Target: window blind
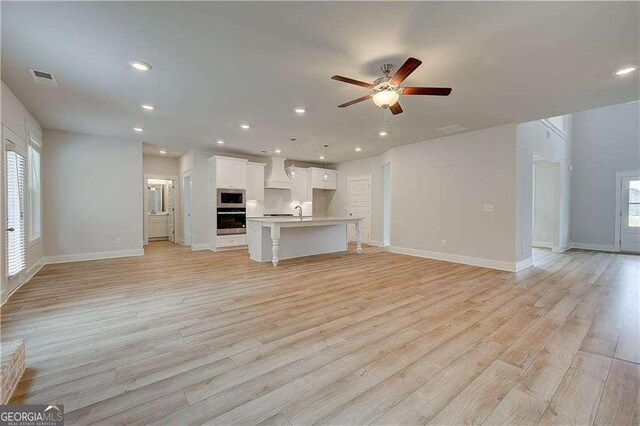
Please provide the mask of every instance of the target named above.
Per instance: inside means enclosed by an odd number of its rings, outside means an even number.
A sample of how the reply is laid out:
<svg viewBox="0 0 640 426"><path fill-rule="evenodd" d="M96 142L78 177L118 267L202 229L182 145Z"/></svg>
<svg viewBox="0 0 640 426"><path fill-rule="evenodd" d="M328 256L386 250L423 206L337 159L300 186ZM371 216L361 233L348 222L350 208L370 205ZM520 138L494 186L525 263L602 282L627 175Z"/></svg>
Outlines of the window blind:
<svg viewBox="0 0 640 426"><path fill-rule="evenodd" d="M7 233L7 276L11 277L19 273L25 269L26 265L26 254L24 212L24 206L25 184L24 180L25 174L25 158L14 151L6 150L7 178L7 228L13 230Z"/></svg>

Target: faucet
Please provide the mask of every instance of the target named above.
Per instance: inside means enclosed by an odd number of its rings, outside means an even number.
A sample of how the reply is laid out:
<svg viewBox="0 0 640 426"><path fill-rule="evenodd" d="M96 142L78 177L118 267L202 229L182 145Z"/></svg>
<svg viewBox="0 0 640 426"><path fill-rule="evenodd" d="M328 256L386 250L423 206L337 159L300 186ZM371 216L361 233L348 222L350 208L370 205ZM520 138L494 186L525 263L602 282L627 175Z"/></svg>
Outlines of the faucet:
<svg viewBox="0 0 640 426"><path fill-rule="evenodd" d="M301 205L297 205L293 208L298 209L299 209L299 213L298 216L299 216L301 220L303 216Z"/></svg>

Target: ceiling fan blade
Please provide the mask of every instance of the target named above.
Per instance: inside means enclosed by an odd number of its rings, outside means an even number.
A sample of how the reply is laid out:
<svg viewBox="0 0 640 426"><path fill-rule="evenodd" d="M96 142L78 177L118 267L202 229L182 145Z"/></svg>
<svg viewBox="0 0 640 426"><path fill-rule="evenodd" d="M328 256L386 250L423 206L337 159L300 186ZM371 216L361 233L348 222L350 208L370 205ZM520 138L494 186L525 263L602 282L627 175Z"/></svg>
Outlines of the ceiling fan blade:
<svg viewBox="0 0 640 426"><path fill-rule="evenodd" d="M443 96L447 96L451 93L452 89L450 88L422 87L406 87L402 89L402 95L422 95Z"/></svg>
<svg viewBox="0 0 640 426"><path fill-rule="evenodd" d="M391 79L390 83L397 85L401 83L416 69L421 65L422 61L415 58L409 57L405 62L396 72Z"/></svg>
<svg viewBox="0 0 640 426"><path fill-rule="evenodd" d="M342 108L347 107L357 103L362 102L369 99L373 96L373 94L369 94L369 95L364 96L351 101L340 105L337 107Z"/></svg>
<svg viewBox="0 0 640 426"><path fill-rule="evenodd" d="M393 115L396 115L402 113L403 111L398 101L396 103L392 105L389 107Z"/></svg>
<svg viewBox="0 0 640 426"><path fill-rule="evenodd" d="M330 77L334 80L363 87L371 89L374 87L372 84L353 79L337 75Z"/></svg>

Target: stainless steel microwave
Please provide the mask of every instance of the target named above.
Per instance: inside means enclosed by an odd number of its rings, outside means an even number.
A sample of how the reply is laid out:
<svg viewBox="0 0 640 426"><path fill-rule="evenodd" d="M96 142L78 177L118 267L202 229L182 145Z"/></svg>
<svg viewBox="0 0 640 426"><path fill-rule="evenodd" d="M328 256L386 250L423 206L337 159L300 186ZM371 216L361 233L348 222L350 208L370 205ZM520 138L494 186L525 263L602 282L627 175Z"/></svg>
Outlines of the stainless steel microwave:
<svg viewBox="0 0 640 426"><path fill-rule="evenodd" d="M246 205L246 197L245 190L221 189L217 189L217 208L244 208Z"/></svg>

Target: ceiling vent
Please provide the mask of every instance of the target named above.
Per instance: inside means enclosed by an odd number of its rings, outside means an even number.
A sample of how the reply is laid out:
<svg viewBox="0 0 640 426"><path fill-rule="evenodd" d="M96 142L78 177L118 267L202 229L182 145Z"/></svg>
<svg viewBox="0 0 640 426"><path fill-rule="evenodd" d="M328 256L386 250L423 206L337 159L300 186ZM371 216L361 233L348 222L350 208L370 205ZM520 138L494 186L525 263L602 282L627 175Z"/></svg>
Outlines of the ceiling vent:
<svg viewBox="0 0 640 426"><path fill-rule="evenodd" d="M436 129L438 131L445 134L449 135L462 132L469 130L469 129L464 126L457 124L449 126L448 126Z"/></svg>
<svg viewBox="0 0 640 426"><path fill-rule="evenodd" d="M29 72L34 80L38 83L47 85L52 86L57 86L57 82L55 76L51 73L36 70L32 69L29 69Z"/></svg>

